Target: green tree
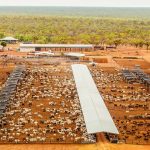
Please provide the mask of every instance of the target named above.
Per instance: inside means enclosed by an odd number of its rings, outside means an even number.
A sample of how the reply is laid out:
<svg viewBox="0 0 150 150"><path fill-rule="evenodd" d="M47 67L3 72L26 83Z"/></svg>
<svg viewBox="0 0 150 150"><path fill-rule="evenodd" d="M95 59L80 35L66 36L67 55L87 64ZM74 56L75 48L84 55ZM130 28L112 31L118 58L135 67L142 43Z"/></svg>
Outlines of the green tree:
<svg viewBox="0 0 150 150"><path fill-rule="evenodd" d="M113 42L116 47L117 48L121 43L122 45L122 41L121 38L117 38L116 40L115 38Z"/></svg>
<svg viewBox="0 0 150 150"><path fill-rule="evenodd" d="M0 38L3 38L4 37L4 33L0 33Z"/></svg>
<svg viewBox="0 0 150 150"><path fill-rule="evenodd" d="M32 38L33 43L36 43L38 40L39 39L37 35L33 35Z"/></svg>
<svg viewBox="0 0 150 150"><path fill-rule="evenodd" d="M144 44L146 46L147 52L149 50L150 42L150 40L146 40L145 39Z"/></svg>
<svg viewBox="0 0 150 150"><path fill-rule="evenodd" d="M2 40L1 45L4 47L8 46L7 45L7 43L3 41Z"/></svg>

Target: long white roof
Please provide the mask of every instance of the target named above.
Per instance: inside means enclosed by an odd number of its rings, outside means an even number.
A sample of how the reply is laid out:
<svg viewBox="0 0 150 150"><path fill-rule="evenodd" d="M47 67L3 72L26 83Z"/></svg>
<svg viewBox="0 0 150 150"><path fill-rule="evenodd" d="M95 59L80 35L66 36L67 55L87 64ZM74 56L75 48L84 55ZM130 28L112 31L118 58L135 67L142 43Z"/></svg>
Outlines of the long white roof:
<svg viewBox="0 0 150 150"><path fill-rule="evenodd" d="M1 39L0 40L3 41L16 41L19 40L12 37L6 37Z"/></svg>
<svg viewBox="0 0 150 150"><path fill-rule="evenodd" d="M77 57L84 57L85 55L86 54L79 53L75 53L69 52L71 53L67 53L63 54L66 56Z"/></svg>
<svg viewBox="0 0 150 150"><path fill-rule="evenodd" d="M76 64L71 66L73 67L72 68L75 81L79 98L83 114L87 130L87 131L90 135L91 133L106 132L111 133L118 134L118 131L107 108L99 92L91 75L89 70L86 65Z"/></svg>
<svg viewBox="0 0 150 150"><path fill-rule="evenodd" d="M50 52L38 52L34 54L38 56L39 55L49 55L47 56L52 55L54 55L54 53Z"/></svg>
<svg viewBox="0 0 150 150"><path fill-rule="evenodd" d="M83 45L85 44L20 44L21 49L22 47L25 48L31 48L40 47L47 48L45 47L54 48L91 48L94 46L90 44Z"/></svg>

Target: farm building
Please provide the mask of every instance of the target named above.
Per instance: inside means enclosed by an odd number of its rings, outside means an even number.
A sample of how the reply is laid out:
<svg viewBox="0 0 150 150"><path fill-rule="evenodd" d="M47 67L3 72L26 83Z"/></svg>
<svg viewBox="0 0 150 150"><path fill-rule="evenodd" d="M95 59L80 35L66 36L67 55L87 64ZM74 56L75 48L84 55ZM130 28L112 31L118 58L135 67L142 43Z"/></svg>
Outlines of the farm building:
<svg viewBox="0 0 150 150"><path fill-rule="evenodd" d="M23 52L29 52L44 51L49 51L49 50L57 52L57 51L60 52L71 52L86 51L90 51L94 49L93 45L87 44L88 45L80 44L20 44L20 51Z"/></svg>
<svg viewBox="0 0 150 150"><path fill-rule="evenodd" d="M1 39L0 40L1 41L3 41L9 44L16 44L18 41L19 40L12 37L6 37Z"/></svg>
<svg viewBox="0 0 150 150"><path fill-rule="evenodd" d="M51 52L38 52L34 54L36 55L34 56L53 56L55 54Z"/></svg>
<svg viewBox="0 0 150 150"><path fill-rule="evenodd" d="M75 53L69 52L71 53L64 53L65 56L71 59L78 60L81 58L85 57L85 54L79 53Z"/></svg>
<svg viewBox="0 0 150 150"><path fill-rule="evenodd" d="M86 65L77 64L73 64L75 65L72 65L73 74L77 89L77 93L78 93L81 106L81 107L85 121L86 126L88 134L103 132L110 133L119 134L119 133L116 127L108 110L107 107L106 107L101 95L98 90L93 79L89 70Z"/></svg>

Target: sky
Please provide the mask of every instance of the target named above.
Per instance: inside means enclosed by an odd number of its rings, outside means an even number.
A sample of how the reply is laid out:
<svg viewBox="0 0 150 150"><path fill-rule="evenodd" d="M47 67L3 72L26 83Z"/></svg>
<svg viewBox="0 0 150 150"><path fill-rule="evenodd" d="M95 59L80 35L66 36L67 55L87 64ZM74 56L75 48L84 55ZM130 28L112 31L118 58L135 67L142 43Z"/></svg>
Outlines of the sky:
<svg viewBox="0 0 150 150"><path fill-rule="evenodd" d="M0 6L83 6L87 7L85 6L91 7L89 6L110 7L150 7L150 0L0 0Z"/></svg>

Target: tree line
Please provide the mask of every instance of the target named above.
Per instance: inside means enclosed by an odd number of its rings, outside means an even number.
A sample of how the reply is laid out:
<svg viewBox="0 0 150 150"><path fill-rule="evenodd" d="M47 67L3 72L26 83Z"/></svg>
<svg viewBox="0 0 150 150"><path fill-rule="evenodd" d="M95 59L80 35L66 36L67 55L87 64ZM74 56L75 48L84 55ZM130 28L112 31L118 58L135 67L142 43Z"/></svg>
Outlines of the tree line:
<svg viewBox="0 0 150 150"><path fill-rule="evenodd" d="M7 36L12 36L18 39L23 42L28 42L44 44L45 43L57 43L68 44L73 43L84 44L107 45L116 45L114 46L123 45L131 45L137 47L145 47L148 49L150 46L150 20L126 19L109 18L101 17L80 17L46 16L0 16L0 38Z"/></svg>

